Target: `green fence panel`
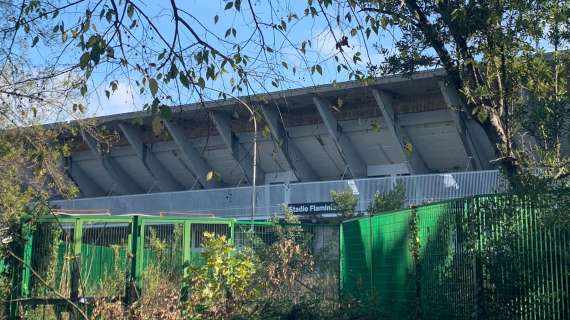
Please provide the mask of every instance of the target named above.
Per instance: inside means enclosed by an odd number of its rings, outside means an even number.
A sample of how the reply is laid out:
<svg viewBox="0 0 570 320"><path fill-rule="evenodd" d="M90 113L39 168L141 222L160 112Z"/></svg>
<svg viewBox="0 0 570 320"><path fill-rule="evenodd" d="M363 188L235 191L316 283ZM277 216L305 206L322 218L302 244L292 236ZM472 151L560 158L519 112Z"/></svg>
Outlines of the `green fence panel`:
<svg viewBox="0 0 570 320"><path fill-rule="evenodd" d="M384 318L395 319L417 318L428 319L465 319L474 317L498 319L570 319L569 305L570 297L570 231L567 225L570 193L553 193L545 195L501 195L461 199L344 222L341 228L341 292L344 297L368 298L372 295ZM559 220L566 223L556 224Z"/></svg>
<svg viewBox="0 0 570 320"><path fill-rule="evenodd" d="M74 260L73 255L74 223L62 223L63 230L56 223L42 223L37 227L33 237L33 244L30 264L32 269L47 283L45 284L36 277L31 277L31 290L30 294L35 297L52 298L57 297L54 290L64 294L69 294L70 267Z"/></svg>
<svg viewBox="0 0 570 320"><path fill-rule="evenodd" d="M342 231L340 248L341 260L341 289L345 298L355 298L366 299L370 298L372 291L371 270L372 266L371 247L370 235L371 231L370 219L366 218L344 222L342 226Z"/></svg>
<svg viewBox="0 0 570 320"><path fill-rule="evenodd" d="M142 289L143 295L149 287L165 286L166 285L173 287L179 286L183 275L183 248L184 224L180 222L162 222L153 220L144 223L144 240L142 281L143 285Z"/></svg>
<svg viewBox="0 0 570 320"><path fill-rule="evenodd" d="M412 255L410 249L410 225L413 211L409 209L393 213L378 215L371 218L371 232L372 280L372 292L380 311L385 315L404 320L413 308L415 272Z"/></svg>
<svg viewBox="0 0 570 320"><path fill-rule="evenodd" d="M472 317L474 304L473 297L474 291L472 269L470 262L471 258L465 250L461 249L464 244L458 227L458 219L463 213L464 207L462 201L452 201L445 203L430 205L417 208L418 238L420 246L419 251L419 258L416 264L420 305L420 311L423 319L466 319Z"/></svg>
<svg viewBox="0 0 570 320"><path fill-rule="evenodd" d="M128 221L122 222L88 221L82 223L82 234L80 251L81 259L81 267L80 269L81 279L79 287L80 295L84 297L119 297L124 296L129 262L128 256L129 246L130 223Z"/></svg>

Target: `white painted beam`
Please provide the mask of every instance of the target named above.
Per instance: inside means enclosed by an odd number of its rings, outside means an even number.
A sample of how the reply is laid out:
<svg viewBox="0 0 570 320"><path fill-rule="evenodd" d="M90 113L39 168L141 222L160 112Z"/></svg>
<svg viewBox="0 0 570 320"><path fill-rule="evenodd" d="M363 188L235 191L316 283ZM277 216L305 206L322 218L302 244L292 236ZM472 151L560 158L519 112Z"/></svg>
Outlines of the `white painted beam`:
<svg viewBox="0 0 570 320"><path fill-rule="evenodd" d="M183 190L184 188L173 176L168 170L152 152L148 146L141 141L141 131L133 126L125 123L119 123L119 127L133 149L149 173L154 179L156 183L162 191L174 191Z"/></svg>
<svg viewBox="0 0 570 320"><path fill-rule="evenodd" d="M405 141L411 144L411 141L405 131L397 121L393 106L393 100L389 94L383 91L376 89L372 89L372 93L377 104L382 114L384 122L390 134L398 144L397 152L399 157L403 163L406 163L409 168L411 174L424 173L428 173L428 168L419 153L418 148L414 148L408 153L405 148Z"/></svg>
<svg viewBox="0 0 570 320"><path fill-rule="evenodd" d="M218 132L227 148L231 151L233 157L240 167L245 177L251 184L253 180L253 163L252 154L245 149L241 144L238 137L232 132L230 116L228 114L221 112L211 112L210 114ZM258 161L256 180L257 178L256 184L263 184L264 180L264 173L261 169Z"/></svg>
<svg viewBox="0 0 570 320"><path fill-rule="evenodd" d="M467 118L465 113L463 104L456 89L450 84L446 84L443 80L439 80L438 85L450 112L454 123L463 146L466 153L473 168L465 168L469 169L481 170L489 168L488 167L482 157L482 153L478 150L478 145L474 140L466 124Z"/></svg>
<svg viewBox="0 0 570 320"><path fill-rule="evenodd" d="M335 143L345 163L348 167L354 179L355 178L359 178L366 177L367 173L367 169L365 161L361 158L356 149L346 134L343 133L340 125L332 112L330 104L318 97L313 97L313 101L331 137Z"/></svg>
<svg viewBox="0 0 570 320"><path fill-rule="evenodd" d="M262 103L261 109L265 119L269 127L274 141L280 149L288 164L295 174L298 180L303 181L311 181L318 180L319 178L311 166L290 137L282 122L281 118L278 113L277 106L270 106Z"/></svg>
<svg viewBox="0 0 570 320"><path fill-rule="evenodd" d="M116 161L116 160L104 154L100 149L97 141L86 133L82 132L83 139L91 151L101 163L102 166L109 175L116 185L118 185L120 193L127 194L136 194L143 193L142 189L120 166Z"/></svg>
<svg viewBox="0 0 570 320"><path fill-rule="evenodd" d="M215 179L208 181L207 177L209 172L213 171L212 167L207 162L201 155L199 151L194 148L190 141L186 138L183 130L171 121L166 121L165 124L166 128L181 152L182 158L189 167L203 188L213 188L222 186L222 182Z"/></svg>

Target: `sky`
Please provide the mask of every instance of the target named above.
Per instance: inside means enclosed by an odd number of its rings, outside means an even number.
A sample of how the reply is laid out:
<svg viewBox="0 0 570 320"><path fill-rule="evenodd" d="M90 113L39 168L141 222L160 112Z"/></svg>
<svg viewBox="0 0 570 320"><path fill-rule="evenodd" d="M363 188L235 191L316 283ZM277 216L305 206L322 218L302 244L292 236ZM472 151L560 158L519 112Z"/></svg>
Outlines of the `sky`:
<svg viewBox="0 0 570 320"><path fill-rule="evenodd" d="M286 33L288 41L278 33L264 29L265 42L276 51L268 56L271 63L281 66L285 63L288 69L280 68L279 72L286 80L280 82L277 88L271 85L271 76L262 76L269 72L263 58L252 66L252 71L261 74L257 78L260 82L252 84L254 94L348 80L347 73L338 74L333 56L339 53L336 47L336 41L343 35L349 35L345 25L338 25L332 20L333 30L329 29L322 16L316 19L302 16L306 5L306 0L275 1L267 0L252 0L257 19L262 22L277 23L276 17L285 17L294 12L300 19L289 24ZM140 95L134 81L141 78L135 73L128 73L123 70L117 70L114 64L102 64L94 72L90 81L89 92L86 103L88 107L86 117L99 116L136 111L140 111L145 103L152 101L152 97L147 93ZM254 25L252 16L245 2L240 13L233 10L223 10L228 0L186 0L178 1L181 12L188 12L185 17L201 38L216 47L231 51L232 47L224 41L223 36L227 28L233 26L238 32L235 41L243 44L250 36ZM168 1L147 1L136 2L152 19L163 35L168 39L175 33ZM359 66L364 69L367 62L377 63L381 57L369 44L365 47L362 32L354 38L349 37L350 47L344 47L343 56L350 61L355 52L362 51L364 60ZM172 104L195 103L198 99L197 93L171 86L161 86L161 94L173 96ZM49 50L56 52L62 48L49 48L40 45L33 48L32 57L39 61L49 59ZM165 46L151 35L140 33L136 35L145 41L150 50L158 51ZM81 53L78 48L68 47L59 61L65 63L77 61ZM73 12L61 13L61 19L67 27L76 23L81 8L74 8ZM207 86L217 90L228 91L229 77L212 82L207 82ZM291 44L299 47L301 42L310 39L312 46L308 48L305 61ZM187 31L181 29L181 44L190 45L196 41ZM118 80L117 90L108 99L105 94L111 80ZM251 42L243 48L244 52L256 55L259 46ZM322 67L322 75L310 72L310 67L318 62ZM205 99L217 99L217 92L206 92ZM106 25L106 21L97 23L99 13L95 12L94 24ZM140 65L149 62L139 57ZM214 18L217 14L219 22L214 23ZM293 66L298 71L292 73ZM131 48L136 51L141 48Z"/></svg>

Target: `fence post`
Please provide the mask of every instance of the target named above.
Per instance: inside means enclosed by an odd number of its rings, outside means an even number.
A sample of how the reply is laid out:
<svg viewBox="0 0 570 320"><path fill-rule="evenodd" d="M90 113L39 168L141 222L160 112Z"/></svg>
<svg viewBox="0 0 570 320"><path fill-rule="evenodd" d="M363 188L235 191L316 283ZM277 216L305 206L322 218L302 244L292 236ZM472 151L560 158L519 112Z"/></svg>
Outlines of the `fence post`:
<svg viewBox="0 0 570 320"><path fill-rule="evenodd" d="M369 273L369 280L370 286L369 299L374 299L374 271L373 255L374 257L373 247L374 239L373 235L372 220L372 215L368 214L369 228L369 243L368 247L369 253L369 263L368 267Z"/></svg>
<svg viewBox="0 0 570 320"><path fill-rule="evenodd" d="M192 241L191 237L192 233L191 231L192 225L190 221L184 221L183 234L183 263L186 265L191 261L191 253ZM188 268L186 267L184 269L184 276L185 278L188 274Z"/></svg>
<svg viewBox="0 0 570 320"><path fill-rule="evenodd" d="M339 224L339 245L338 249L339 261L339 266L338 285L338 293L339 301L342 297L343 290L344 276L344 249L343 251L344 243L343 228L343 224L341 221Z"/></svg>
<svg viewBox="0 0 570 320"><path fill-rule="evenodd" d="M70 301L78 306L79 301L81 274L81 250L83 230L83 222L80 218L76 218L74 227L73 250L73 262L71 270L70 289ZM76 309L70 307L74 319L78 319L79 317Z"/></svg>
<svg viewBox="0 0 570 320"><path fill-rule="evenodd" d="M138 216L134 216L131 225L131 246L130 250L131 260L131 265L130 276L126 298L126 302L130 303L134 301L138 298L141 288L142 265L143 259L144 236L142 228L143 228L142 217Z"/></svg>
<svg viewBox="0 0 570 320"><path fill-rule="evenodd" d="M231 221L229 225L230 231L230 243L235 246L236 246L235 237L235 219Z"/></svg>

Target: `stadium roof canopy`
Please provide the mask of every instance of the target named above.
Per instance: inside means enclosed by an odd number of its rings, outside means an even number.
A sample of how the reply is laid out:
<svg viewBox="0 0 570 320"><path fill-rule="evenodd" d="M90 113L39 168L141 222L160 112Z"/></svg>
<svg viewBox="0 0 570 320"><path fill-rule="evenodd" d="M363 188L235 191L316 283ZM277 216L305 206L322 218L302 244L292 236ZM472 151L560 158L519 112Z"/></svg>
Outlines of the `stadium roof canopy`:
<svg viewBox="0 0 570 320"><path fill-rule="evenodd" d="M379 78L365 86L357 82L347 82L276 92L261 96L243 98L256 108L262 121L258 142L259 161L258 184L332 180L383 176L492 169L489 163L493 156L491 144L477 123L464 112L458 112L462 107L456 91L445 83L443 70L418 72L412 76L392 76ZM120 139L110 150L103 150L95 139L85 134L75 144L66 165L70 177L78 184L83 197L89 197L249 185L252 180L252 164L253 128L248 111L233 98L172 107L172 117L165 124L163 134L155 135L152 129L152 116L147 112L135 112L95 118L96 123L119 133ZM212 171L217 173L215 179L207 180L207 174Z"/></svg>

